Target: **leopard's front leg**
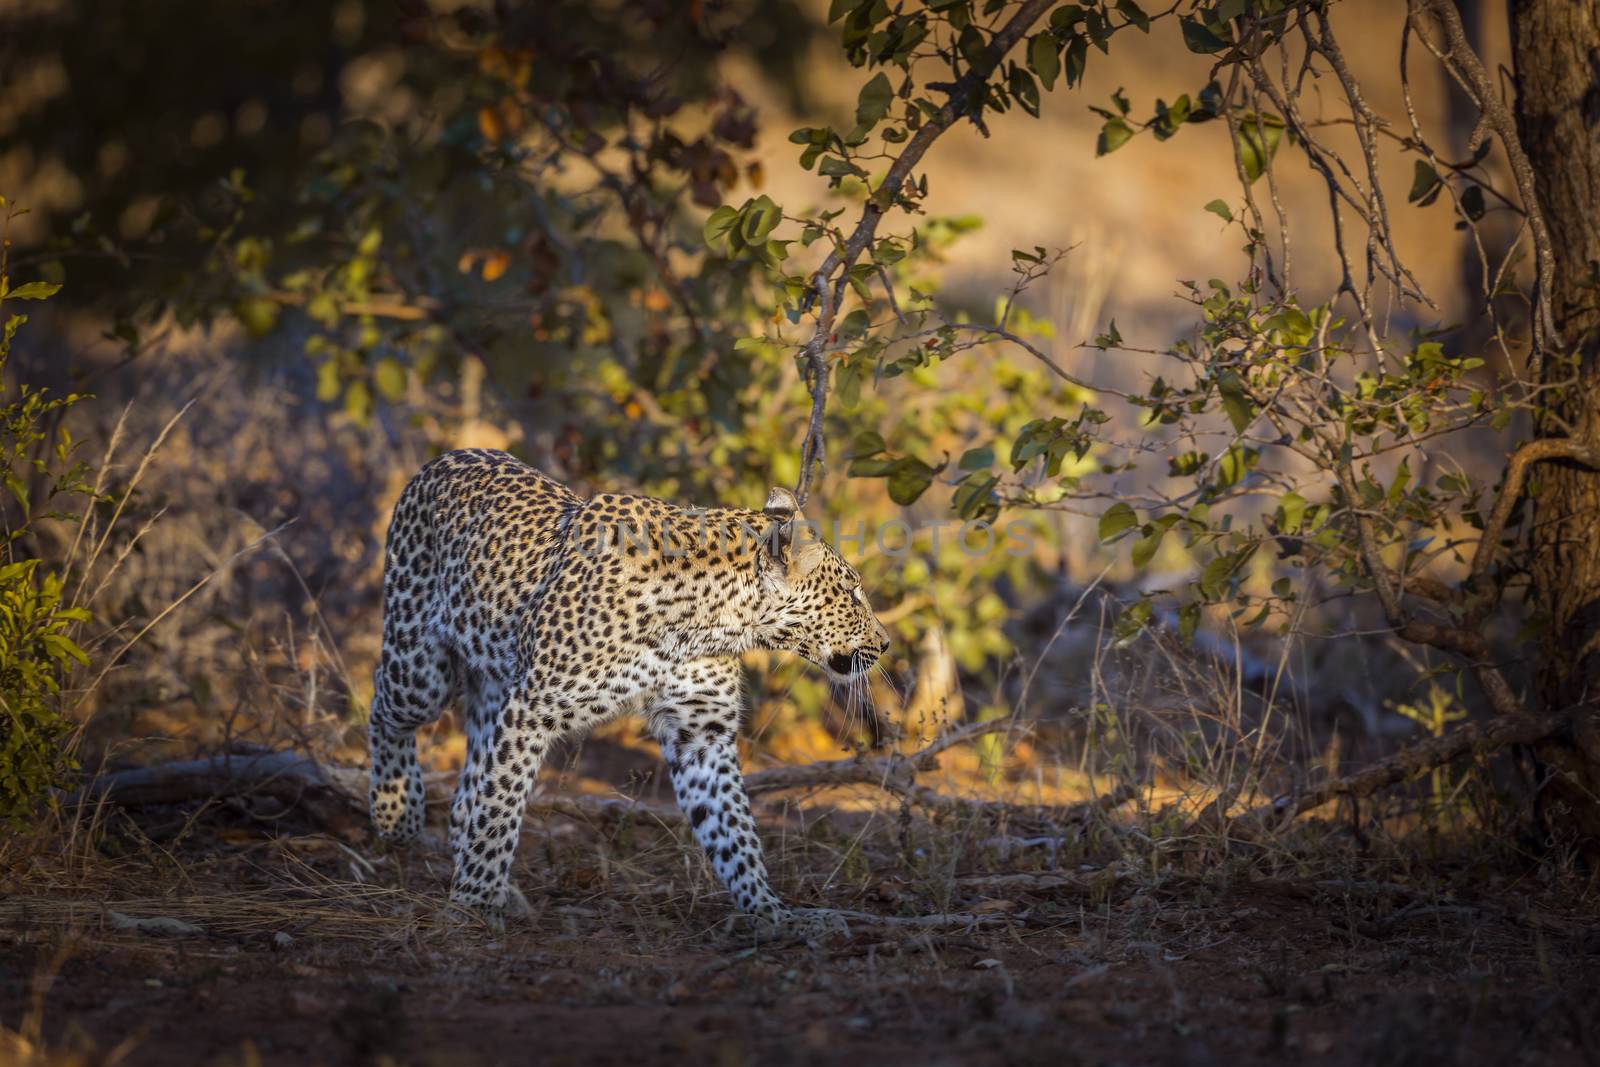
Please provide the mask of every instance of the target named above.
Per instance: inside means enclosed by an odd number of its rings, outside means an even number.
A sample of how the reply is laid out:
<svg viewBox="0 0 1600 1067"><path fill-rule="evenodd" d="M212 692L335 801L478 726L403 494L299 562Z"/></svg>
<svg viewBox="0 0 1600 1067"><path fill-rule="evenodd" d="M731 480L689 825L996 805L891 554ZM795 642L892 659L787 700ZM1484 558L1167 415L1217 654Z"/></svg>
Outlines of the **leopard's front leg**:
<svg viewBox="0 0 1600 1067"><path fill-rule="evenodd" d="M743 783L737 746L737 730L742 704L742 681L737 660L707 660L688 665L681 682L662 698L651 714L651 727L669 768L677 801L723 885L729 890L740 910L774 924L785 924L792 916L769 884L762 848Z"/></svg>
<svg viewBox="0 0 1600 1067"><path fill-rule="evenodd" d="M451 896L455 904L495 917L527 907L511 881L511 868L525 809L551 736L540 725L535 702L519 690L513 690L498 707L485 703L473 709L486 720L471 724L467 761L461 775L451 813L451 843L455 865Z"/></svg>

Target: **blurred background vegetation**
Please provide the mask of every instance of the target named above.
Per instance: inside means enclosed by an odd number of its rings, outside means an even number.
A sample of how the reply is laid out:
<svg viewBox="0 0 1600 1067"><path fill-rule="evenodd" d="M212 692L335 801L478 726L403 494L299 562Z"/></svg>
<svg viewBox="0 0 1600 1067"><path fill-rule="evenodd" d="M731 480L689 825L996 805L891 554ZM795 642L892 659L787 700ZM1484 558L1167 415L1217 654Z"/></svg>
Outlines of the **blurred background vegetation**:
<svg viewBox="0 0 1600 1067"><path fill-rule="evenodd" d="M435 4L424 0L342 0L330 5L7 0L0 4L0 192L32 210L12 225L11 274L61 285L5 369L11 381L96 396L61 413L91 459L120 434L118 491L99 505L116 570L101 584L95 624L119 636L143 634L77 712L97 761L284 737L355 752L378 644L380 550L389 507L418 464L452 446L505 447L584 492L624 488L687 500L758 506L771 484L794 484L810 404L791 329L805 314L766 237L781 221L786 239L859 213L871 187L845 165L816 174L805 130L860 127L870 102L825 2L733 0ZM1128 32L1032 108L957 127L929 154L915 232L856 281L916 295L906 309L950 322L1005 322L1083 386L1009 346L883 365L840 359L827 424L831 456L808 510L844 525L960 520L1021 503L987 473L1031 433L1048 477L1025 486L1034 553L1020 559L920 537L909 560L844 545L897 637L875 727L857 736L851 713L795 663L757 674L756 744L780 757L812 756L886 730L927 736L937 724L1027 705L1055 727L1056 758L986 749L985 767L1019 780L1083 783L1090 771L1171 777L1236 767L1278 784L1389 749L1482 703L1439 654L1386 635L1371 605L1327 586L1309 616L1284 600L1252 630L1234 597L1140 598L1196 577L1222 550L1144 529L1145 551L1101 545L1106 507L1195 473L1104 442L1146 435L1147 412L1112 408L1109 397L1151 389L1149 371L1116 348L1165 350L1196 329L1183 281L1241 272L1237 160L1224 122L1134 139L1119 115L1204 88L1214 59L1174 32L1141 35L1127 4L1085 5ZM1443 207L1405 205L1413 151L1384 140L1397 244L1436 305L1394 304L1389 330L1416 337L1479 312L1474 240ZM1351 64L1378 111L1405 113L1396 68L1404 4L1353 0L1332 7ZM1413 70L1410 106L1461 155L1475 122L1437 69ZM1340 272L1326 210L1307 213L1293 236L1302 289L1332 292ZM1495 481L1506 450L1470 426L1450 455L1463 487ZM1298 565L1234 547L1232 570L1263 591ZM1490 68L1508 53L1504 23L1472 4L1462 7ZM1275 171L1273 195L1294 204L1327 200L1312 167ZM1057 433L1092 410L1111 426L1079 438ZM1277 493L1242 503L1242 523L1283 505ZM1491 216L1482 233L1504 244L1513 226ZM1116 627L1121 602L1143 605L1133 627ZM1459 802L1435 777L1432 803Z"/></svg>

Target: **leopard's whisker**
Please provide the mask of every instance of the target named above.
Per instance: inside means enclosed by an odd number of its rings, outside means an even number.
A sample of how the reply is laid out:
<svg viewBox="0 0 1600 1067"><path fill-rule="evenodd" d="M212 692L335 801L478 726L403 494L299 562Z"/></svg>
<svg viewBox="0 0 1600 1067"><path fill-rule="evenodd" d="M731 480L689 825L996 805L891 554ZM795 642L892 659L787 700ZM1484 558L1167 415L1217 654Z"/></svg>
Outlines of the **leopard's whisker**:
<svg viewBox="0 0 1600 1067"><path fill-rule="evenodd" d="M858 727L858 677L852 676L847 683L845 707L845 727L848 735L854 735Z"/></svg>
<svg viewBox="0 0 1600 1067"><path fill-rule="evenodd" d="M884 681L890 690L895 696L902 709L906 702L906 697L904 692L893 676L883 665L881 660L874 663L872 668Z"/></svg>
<svg viewBox="0 0 1600 1067"><path fill-rule="evenodd" d="M850 713L852 734L859 738L864 722L861 699L861 682L860 675L854 675L851 681L851 706Z"/></svg>

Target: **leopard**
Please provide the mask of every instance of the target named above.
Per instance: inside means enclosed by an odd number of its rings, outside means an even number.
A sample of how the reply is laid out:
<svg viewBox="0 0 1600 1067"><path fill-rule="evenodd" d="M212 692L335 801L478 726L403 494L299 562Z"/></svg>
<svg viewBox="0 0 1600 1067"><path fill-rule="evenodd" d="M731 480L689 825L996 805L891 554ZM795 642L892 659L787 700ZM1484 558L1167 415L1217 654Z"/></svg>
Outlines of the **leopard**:
<svg viewBox="0 0 1600 1067"><path fill-rule="evenodd" d="M891 645L856 572L807 519L795 492L774 486L761 510L683 505L647 496L605 492L586 497L504 451L462 448L436 457L411 477L394 507L384 551L382 640L369 719L371 821L379 839L399 846L414 842L424 833L424 789L416 732L457 706L467 751L450 804L447 827L453 905L498 921L526 914L529 904L512 879L513 860L538 772L551 747L623 715L641 717L660 748L679 809L738 911L779 929L797 917L773 889L742 774L738 738L745 712L745 653L792 653L818 666L834 684L857 681Z"/></svg>

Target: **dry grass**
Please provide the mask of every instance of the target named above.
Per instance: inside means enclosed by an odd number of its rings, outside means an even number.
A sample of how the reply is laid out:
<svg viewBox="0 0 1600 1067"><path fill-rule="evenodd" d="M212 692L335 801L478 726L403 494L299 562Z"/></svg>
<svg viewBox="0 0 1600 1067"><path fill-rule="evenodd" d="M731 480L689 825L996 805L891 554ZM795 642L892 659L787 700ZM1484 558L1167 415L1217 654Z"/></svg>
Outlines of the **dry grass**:
<svg viewBox="0 0 1600 1067"><path fill-rule="evenodd" d="M1019 656L992 691L964 693L953 669L936 698L890 678L865 691L910 754L965 721L960 705L1014 708L1003 733L949 748L916 784L962 802L940 808L861 783L757 795L775 886L794 904L845 913L850 935L812 946L771 939L737 921L672 806L656 749L622 723L550 760L516 872L536 912L502 936L445 906L449 862L438 850L384 851L359 833L331 835L292 803L251 792L124 810L110 803L65 808L33 833L0 841L0 945L22 965L0 990L0 1054L20 1063L172 1062L193 1028L216 1038L193 1062L435 1062L446 1038L474 1047L528 1014L646 1007L717 1018L713 1036L670 1038L692 1057L773 1059L751 1017L826 1058L849 1040L889 1062L916 1062L930 1040L973 1062L1005 1062L1054 1049L1065 1026L1103 1059L1185 1054L1193 1046L1264 1063L1383 1031L1395 1047L1429 1048L1426 1028L1470 1016L1464 1048L1494 1056L1523 1047L1576 1062L1595 1048L1578 992L1595 979L1597 889L1573 861L1531 848L1508 826L1498 794L1508 769L1484 757L1356 809L1345 803L1241 841L1226 817L1388 751L1417 727L1392 711L1425 672L1374 637L1333 646L1228 636L1190 649L1160 632L1118 651L1108 631L1117 585L1099 581L1046 593L1018 623ZM114 517L76 537L96 561L84 590L105 617L142 620L99 635L100 674L79 690L84 762L97 770L267 745L357 769L364 758L361 716L378 637L377 553L388 501L428 446L419 430L329 421L289 379L240 384L203 356L175 352L101 438L115 442L108 479L137 486ZM800 668L782 665L752 716L752 770L861 752L860 707L844 700L822 720L798 717L786 691ZM428 1029L410 1057L384 1035L404 1031L374 970L411 987L421 1010L460 1004L467 1022ZM459 736L448 720L434 730L426 756L445 781L462 758ZM112 1008L118 981L161 973L136 1014ZM575 1063L636 1025L608 1016L588 1044L561 1044ZM196 381L199 401L177 422L159 397ZM1050 812L1123 790L1129 802L1054 819ZM575 796L623 798L601 817Z"/></svg>
<svg viewBox="0 0 1600 1067"><path fill-rule="evenodd" d="M435 849L391 851L304 830L295 815L224 803L101 814L70 855L49 835L0 845L0 942L36 976L61 973L35 1013L8 1034L41 1063L117 1062L64 1056L73 1049L126 1047L130 1062L348 1062L440 1063L475 1054L490 1061L519 1028L533 1027L557 1061L590 1062L626 1049L645 1062L671 1058L663 1034L693 1058L824 1063L850 1049L883 1062L923 1062L932 1047L959 1061L1004 1063L1049 1055L1068 1032L1087 1059L1181 1059L1200 1049L1241 1062L1277 1062L1296 1051L1342 1062L1398 1062L1446 1047L1443 1063L1532 1055L1544 1062L1578 1062L1595 1051L1585 999L1600 974L1593 888L1450 844L1422 863L1420 835L1355 842L1333 827L1297 823L1262 850L1205 833L1169 835L1144 811L1097 819L1051 839L985 816L932 822L881 802L881 792L833 791L760 803L776 887L795 904L846 912L850 932L811 944L773 938L738 921L681 828L650 819L532 819L520 847L517 877L535 904L532 917L501 934L444 906L449 866ZM0 1022L16 1026L24 991L15 979L0 987ZM131 1012L109 990L156 975ZM957 790L963 760L948 760L944 789ZM177 920L176 934L149 925L151 919ZM586 756L574 771L605 772Z"/></svg>

